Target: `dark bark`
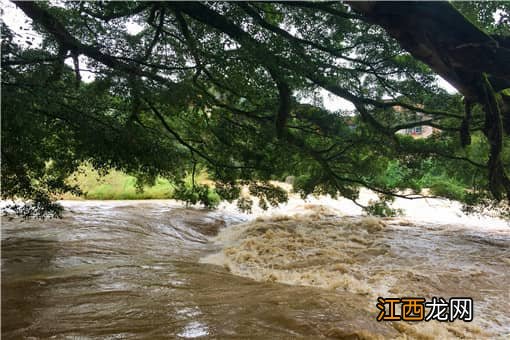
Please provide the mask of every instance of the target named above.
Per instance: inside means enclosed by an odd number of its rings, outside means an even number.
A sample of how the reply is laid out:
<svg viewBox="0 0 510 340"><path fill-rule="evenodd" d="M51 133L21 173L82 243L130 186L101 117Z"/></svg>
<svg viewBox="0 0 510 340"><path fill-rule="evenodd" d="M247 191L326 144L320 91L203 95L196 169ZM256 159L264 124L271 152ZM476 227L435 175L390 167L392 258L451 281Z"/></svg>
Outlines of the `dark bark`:
<svg viewBox="0 0 510 340"><path fill-rule="evenodd" d="M487 73L490 78L494 78L492 85L496 91L502 90L501 86L507 85L510 80L510 50L508 46L508 38L500 37L493 37L480 30L470 22L448 2L353 2L348 2L353 9L363 14L367 21L381 26L393 37L398 40L402 47L415 57L428 65L438 74L449 82L468 98L478 101L480 94L476 84L481 73Z"/></svg>

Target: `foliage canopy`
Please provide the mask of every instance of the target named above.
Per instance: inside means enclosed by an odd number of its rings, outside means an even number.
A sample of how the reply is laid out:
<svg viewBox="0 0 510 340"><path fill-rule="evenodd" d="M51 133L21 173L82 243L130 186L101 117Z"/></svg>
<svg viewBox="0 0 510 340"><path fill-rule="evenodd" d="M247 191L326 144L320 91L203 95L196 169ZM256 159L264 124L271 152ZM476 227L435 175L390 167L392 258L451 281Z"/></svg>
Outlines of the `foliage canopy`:
<svg viewBox="0 0 510 340"><path fill-rule="evenodd" d="M404 187L419 191L426 183L422 179L432 164L462 185L464 191L456 197L472 205L496 203L510 197L509 163L510 97L508 2L423 3L251 2L67 2L62 4L14 2L32 21L33 28L43 37L39 46L19 43L19 33L2 23L2 197L33 199L32 213L59 212L49 198L51 194L75 189L64 180L85 161L100 170L117 169L137 176L140 187L162 176L176 183L178 197L209 204L210 189L192 181L191 185L182 179L205 169L215 183L215 192L228 201L238 198L245 183L265 206L286 200L286 194L268 181L293 175L295 190L305 195L312 193L340 195L356 201L360 186L370 188L386 199L397 196L416 198L420 195L399 193ZM317 95L324 90L353 104L356 110L329 112ZM398 130L427 125L442 131L423 141L398 134ZM461 94L450 95L437 85L437 74L454 84ZM83 72L94 73L94 81L82 82ZM245 198L238 201L242 207L251 203ZM445 197L453 190L436 190ZM302 99L316 97L310 104ZM140 27L136 34L128 27ZM426 113L425 121L416 112Z"/></svg>

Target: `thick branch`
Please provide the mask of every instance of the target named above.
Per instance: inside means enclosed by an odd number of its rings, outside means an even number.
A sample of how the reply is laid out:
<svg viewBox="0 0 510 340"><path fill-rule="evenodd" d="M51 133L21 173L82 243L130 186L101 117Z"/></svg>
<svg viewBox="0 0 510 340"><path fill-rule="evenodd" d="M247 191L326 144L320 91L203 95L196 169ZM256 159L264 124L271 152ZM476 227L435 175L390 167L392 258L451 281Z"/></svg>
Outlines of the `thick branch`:
<svg viewBox="0 0 510 340"><path fill-rule="evenodd" d="M35 2L13 1L25 14L44 28L54 37L64 50L72 51L75 55L83 54L90 58L98 61L107 66L117 70L140 76L144 76L158 81L162 83L173 84L169 80L152 73L146 72L135 66L121 62L116 58L102 52L97 48L93 46L83 44L69 33L65 26L54 16L45 9L41 7Z"/></svg>
<svg viewBox="0 0 510 340"><path fill-rule="evenodd" d="M417 59L422 61L453 85L468 98L479 98L479 93L474 81L479 73L485 72L495 78L510 80L510 50L504 44L500 45L497 40L480 30L470 22L450 4L446 2L365 2L349 1L350 6L364 15L366 20L381 26Z"/></svg>

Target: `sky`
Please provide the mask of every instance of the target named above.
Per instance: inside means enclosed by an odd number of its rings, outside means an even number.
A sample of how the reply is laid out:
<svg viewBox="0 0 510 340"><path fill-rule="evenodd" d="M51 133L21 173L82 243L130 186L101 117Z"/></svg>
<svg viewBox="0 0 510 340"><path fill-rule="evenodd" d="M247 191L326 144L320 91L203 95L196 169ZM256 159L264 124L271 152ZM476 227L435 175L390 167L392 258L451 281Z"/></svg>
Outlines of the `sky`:
<svg viewBox="0 0 510 340"><path fill-rule="evenodd" d="M25 41L28 39L32 44L32 47L40 46L41 38L31 28L31 20L11 2L4 0L0 0L1 16L1 20L15 32L19 35L16 39L16 42L28 47ZM326 109L333 112L339 110L346 110L350 111L354 110L354 106L351 102L332 94L326 90L322 89L317 95L321 97ZM445 80L439 76L437 76L438 85L449 93L457 93L456 89ZM130 34L136 34L143 28L134 22L126 23L126 28ZM85 70L80 71L83 81L92 81L94 78L94 74ZM86 65L86 59L80 56L80 66ZM72 59L67 59L66 64L73 67ZM301 102L311 102L312 98L304 98Z"/></svg>

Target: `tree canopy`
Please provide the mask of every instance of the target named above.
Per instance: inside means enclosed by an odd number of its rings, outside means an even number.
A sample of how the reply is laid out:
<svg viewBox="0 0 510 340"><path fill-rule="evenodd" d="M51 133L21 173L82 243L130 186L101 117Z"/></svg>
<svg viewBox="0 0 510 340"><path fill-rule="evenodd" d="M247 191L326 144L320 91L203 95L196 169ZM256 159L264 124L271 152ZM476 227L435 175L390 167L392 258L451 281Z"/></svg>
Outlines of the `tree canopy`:
<svg viewBox="0 0 510 340"><path fill-rule="evenodd" d="M33 29L42 37L42 44L22 44L17 29L2 25L2 197L32 199L35 212L59 211L50 199L52 194L75 189L64 180L84 161L103 171L114 168L136 175L141 186L161 175L178 183L183 200L193 194L207 206L208 188L193 182L189 189L182 179L205 169L222 199L238 199L242 185L248 185L251 193L259 197L262 207L284 201L287 195L268 181L294 175L294 189L304 195L315 193L341 195L356 202L360 187L370 188L386 200L396 196L416 198L427 164L433 164L450 177L462 181L467 193L461 197L468 205L491 204L510 199L510 67L509 2L200 2L73 2L57 3L13 1L31 20ZM327 111L319 95L324 90L353 104L354 110ZM442 131L425 140L397 134L399 130L428 125ZM450 94L437 85L437 74L451 83L460 93ZM399 180L389 182L386 175L398 163ZM94 74L93 81L83 82L83 73ZM242 207L251 203L242 197L238 204ZM416 192L403 194L401 190L410 188Z"/></svg>

